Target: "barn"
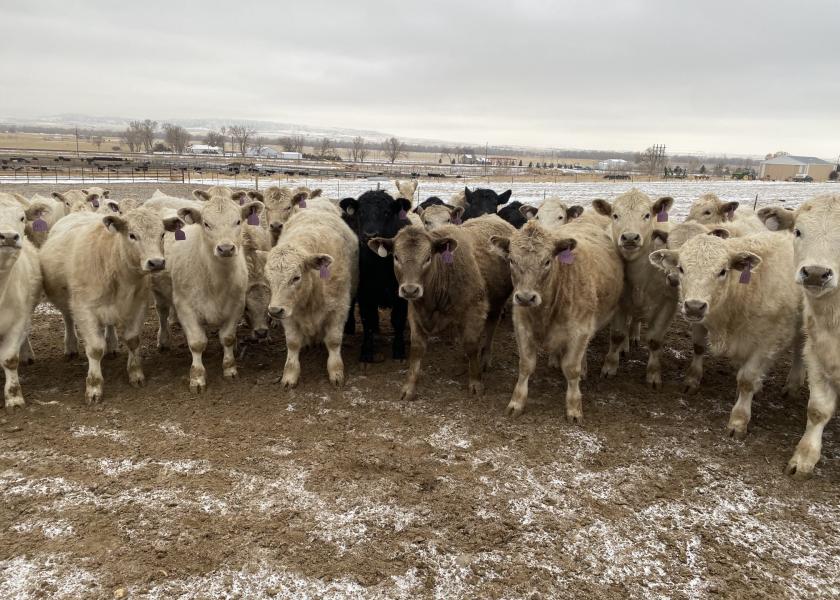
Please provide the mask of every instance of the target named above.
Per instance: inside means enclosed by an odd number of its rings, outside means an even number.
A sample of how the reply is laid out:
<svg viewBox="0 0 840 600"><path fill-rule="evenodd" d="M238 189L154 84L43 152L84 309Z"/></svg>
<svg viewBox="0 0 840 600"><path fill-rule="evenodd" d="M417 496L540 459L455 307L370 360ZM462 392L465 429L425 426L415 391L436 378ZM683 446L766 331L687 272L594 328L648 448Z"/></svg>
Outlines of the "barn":
<svg viewBox="0 0 840 600"><path fill-rule="evenodd" d="M797 176L810 176L815 181L825 181L829 179L829 175L834 168L833 164L820 158L803 156L781 155L763 161L761 165L760 178L783 181L792 179Z"/></svg>

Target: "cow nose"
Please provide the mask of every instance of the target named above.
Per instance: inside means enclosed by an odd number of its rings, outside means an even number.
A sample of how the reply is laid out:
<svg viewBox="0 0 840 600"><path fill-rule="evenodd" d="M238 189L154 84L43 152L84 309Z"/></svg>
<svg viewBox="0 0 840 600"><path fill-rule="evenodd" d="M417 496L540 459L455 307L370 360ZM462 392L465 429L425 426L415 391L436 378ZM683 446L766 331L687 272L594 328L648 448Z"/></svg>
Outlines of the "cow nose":
<svg viewBox="0 0 840 600"><path fill-rule="evenodd" d="M535 292L517 292L514 296L514 298L518 304L525 306L532 304L535 302L537 295Z"/></svg>
<svg viewBox="0 0 840 600"><path fill-rule="evenodd" d="M422 296L422 289L419 285L415 284L404 284L400 286L400 294L403 298L408 299L414 299L418 298Z"/></svg>
<svg viewBox="0 0 840 600"><path fill-rule="evenodd" d="M363 235L367 238L373 238L378 236L378 232L377 231L363 230Z"/></svg>
<svg viewBox="0 0 840 600"><path fill-rule="evenodd" d="M233 255L236 248L234 244L227 243L217 245L217 251L220 256L228 257Z"/></svg>
<svg viewBox="0 0 840 600"><path fill-rule="evenodd" d="M819 266L811 265L801 267L800 272L800 279L803 285L810 287L821 287L827 284L833 277L833 270L829 268Z"/></svg>
<svg viewBox="0 0 840 600"><path fill-rule="evenodd" d="M275 306L270 306L268 309L269 314L273 317L278 319L282 319L285 315L285 309L281 307Z"/></svg>
<svg viewBox="0 0 840 600"><path fill-rule="evenodd" d="M8 245L12 245L16 243L20 240L20 236L17 232L11 231L7 231L3 232L0 232L0 241Z"/></svg>
<svg viewBox="0 0 840 600"><path fill-rule="evenodd" d="M668 273L666 276L667 283L672 287L679 287L679 276L675 273Z"/></svg>
<svg viewBox="0 0 840 600"><path fill-rule="evenodd" d="M275 233L279 233L282 229L283 228L283 224L279 222L271 222L270 227L271 231Z"/></svg>
<svg viewBox="0 0 840 600"><path fill-rule="evenodd" d="M705 314L708 307L708 303L703 301L695 300L686 300L684 303L684 312L686 316L694 318L702 318Z"/></svg>
<svg viewBox="0 0 840 600"><path fill-rule="evenodd" d="M257 339L263 339L267 338L268 334L268 330L266 329L254 329L254 334Z"/></svg>
<svg viewBox="0 0 840 600"><path fill-rule="evenodd" d="M153 259L149 259L146 261L147 269L151 271L157 271L165 269L165 259L161 258L155 258Z"/></svg>
<svg viewBox="0 0 840 600"><path fill-rule="evenodd" d="M620 240L623 245L628 245L639 244L641 240L640 234L636 233L624 233L620 235Z"/></svg>

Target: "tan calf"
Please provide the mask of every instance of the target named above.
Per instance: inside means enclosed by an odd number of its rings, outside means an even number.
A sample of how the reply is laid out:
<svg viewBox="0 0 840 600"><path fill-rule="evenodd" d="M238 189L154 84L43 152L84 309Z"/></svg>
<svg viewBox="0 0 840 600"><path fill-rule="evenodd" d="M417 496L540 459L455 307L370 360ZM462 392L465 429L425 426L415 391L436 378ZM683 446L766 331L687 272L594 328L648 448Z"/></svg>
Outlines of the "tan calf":
<svg viewBox="0 0 840 600"><path fill-rule="evenodd" d="M445 204L440 205L432 205L424 209L418 207L416 214L422 226L428 231L432 231L446 225L454 224L455 225L461 224L461 219L464 211L463 207L455 207ZM417 224L412 220L412 224ZM409 213L410 216L415 213Z"/></svg>
<svg viewBox="0 0 840 600"><path fill-rule="evenodd" d="M716 194L708 193L695 200L691 207L686 221L694 221L706 225L725 225L735 236L740 237L754 233L762 233L765 229L757 215L751 212L737 211L740 203L736 201L722 201Z"/></svg>
<svg viewBox="0 0 840 600"><path fill-rule="evenodd" d="M554 230L558 227L568 224L581 215L584 211L583 207L577 205L569 206L559 196L553 196L548 198L538 207L530 205L524 205L520 207L520 212L527 220L536 219L542 227L550 230Z"/></svg>
<svg viewBox="0 0 840 600"><path fill-rule="evenodd" d="M801 294L790 275L793 269L793 251L790 236L776 233L765 233L741 238L724 239L711 235L697 236L689 240L678 250L659 250L650 254L650 261L666 272L678 272L682 314L689 323L703 325L708 332L712 352L729 358L739 368L737 376L738 398L732 410L727 428L730 435L741 438L747 433L753 395L760 389L762 379L779 355L794 344L801 321ZM795 394L802 382L803 371L796 355L786 386L786 393Z"/></svg>
<svg viewBox="0 0 840 600"><path fill-rule="evenodd" d="M508 237L494 236L491 241L509 261L514 291L513 321L519 356L519 376L507 412L515 416L524 410L528 394L528 382L535 369L538 349L543 346L551 355L561 357L560 364L567 382L566 397L566 415L568 420L580 423L583 417L580 382L585 364L585 351L593 335L614 318L622 290L622 261L607 234L598 227L587 224L570 224L562 229L562 235L555 235L543 228L537 222L531 221ZM607 362L617 363L621 344L612 339Z"/></svg>
<svg viewBox="0 0 840 600"><path fill-rule="evenodd" d="M271 316L282 321L286 337L287 357L281 382L287 388L297 385L300 375L299 350L303 347L323 341L328 351L327 371L330 380L335 386L344 382L344 368L341 352L344 325L358 282L358 239L340 216L317 210L301 210L289 218L277 243L268 254L265 265L265 275L271 290L271 297L268 311Z"/></svg>
<svg viewBox="0 0 840 600"><path fill-rule="evenodd" d="M182 223L177 218L164 221L153 211L140 207L123 215L80 214L65 218L77 221L76 225L51 235L41 250L41 262L46 296L62 313L65 323L65 353L71 355L77 352L74 321L82 335L89 364L85 395L88 402L101 400L103 392L103 380L100 362L106 350L105 330L112 326L121 333L128 350L127 369L131 385L140 386L145 382L139 351L139 337L149 300L150 280L149 274L164 269L163 238L165 229L173 230Z"/></svg>
<svg viewBox="0 0 840 600"><path fill-rule="evenodd" d="M805 432L786 468L787 474L802 478L810 477L821 455L823 430L835 412L840 385L840 295L837 290L840 271L840 194L818 196L808 201L794 212L778 207L763 209L758 213L765 225L775 230L792 230L794 234L792 267L786 274L787 278L799 285L804 292L805 360L807 368L810 395L807 410L807 422Z"/></svg>
<svg viewBox="0 0 840 600"><path fill-rule="evenodd" d="M399 284L398 295L408 301L408 318L411 330L411 346L408 375L402 390L402 400L415 399L422 360L427 349L429 337L451 328L459 333L469 364L469 392L477 395L482 393L481 371L490 366L493 339L498 321L511 290L510 274L505 260L490 250L489 240L491 236L508 237L516 230L510 225L493 214L471 220L462 226L444 225L430 232L416 226L402 228L395 238L374 238L367 243L374 252L386 251L394 255L394 270Z"/></svg>

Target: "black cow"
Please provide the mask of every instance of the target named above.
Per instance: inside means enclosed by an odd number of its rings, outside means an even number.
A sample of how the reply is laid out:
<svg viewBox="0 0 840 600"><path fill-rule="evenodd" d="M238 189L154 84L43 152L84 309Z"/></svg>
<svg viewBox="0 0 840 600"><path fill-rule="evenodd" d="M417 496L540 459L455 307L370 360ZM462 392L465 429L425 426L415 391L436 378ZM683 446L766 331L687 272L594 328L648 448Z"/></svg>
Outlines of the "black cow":
<svg viewBox="0 0 840 600"><path fill-rule="evenodd" d="M374 237L393 238L401 228L409 224L406 213L411 207L411 202L404 198L395 199L383 190L365 192L358 199L346 198L339 202L346 220L355 218L355 226L359 239L359 282L357 296L363 327L363 338L360 361L364 363L375 362L375 335L379 329L378 308L391 308L391 322L394 332L391 356L395 359L402 360L406 358L404 333L407 319L408 302L398 296L398 283L394 273L393 255L382 257L368 247L367 242Z"/></svg>
<svg viewBox="0 0 840 600"><path fill-rule="evenodd" d="M465 186L465 210L462 219L467 220L472 218L476 218L485 214L493 214L497 212L498 206L505 204L509 201L512 191L508 190L499 195L493 190L481 188L471 191Z"/></svg>
<svg viewBox="0 0 840 600"><path fill-rule="evenodd" d="M424 210L431 206L436 205L444 205L445 203L443 200L436 196L431 196L422 202L416 207L413 210L413 212L418 213L422 210Z"/></svg>
<svg viewBox="0 0 840 600"><path fill-rule="evenodd" d="M526 217L522 215L520 208L524 205L518 201L513 201L499 209L497 213L499 217L506 221L518 229L522 227L527 221Z"/></svg>

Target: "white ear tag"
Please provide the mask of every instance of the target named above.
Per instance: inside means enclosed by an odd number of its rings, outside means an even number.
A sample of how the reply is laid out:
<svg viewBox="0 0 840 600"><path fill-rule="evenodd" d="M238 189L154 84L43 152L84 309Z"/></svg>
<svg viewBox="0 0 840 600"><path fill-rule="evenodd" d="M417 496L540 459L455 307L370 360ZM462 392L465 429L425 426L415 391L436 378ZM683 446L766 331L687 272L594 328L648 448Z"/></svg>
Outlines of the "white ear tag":
<svg viewBox="0 0 840 600"><path fill-rule="evenodd" d="M383 258L387 257L388 253L384 246L385 245L380 244L377 252L379 256Z"/></svg>
<svg viewBox="0 0 840 600"><path fill-rule="evenodd" d="M778 231L780 224L777 218L775 216L769 218L764 222L768 230L773 231Z"/></svg>
<svg viewBox="0 0 840 600"><path fill-rule="evenodd" d="M109 223L108 225L108 229L110 233L115 234L119 233L116 227L113 223Z"/></svg>

